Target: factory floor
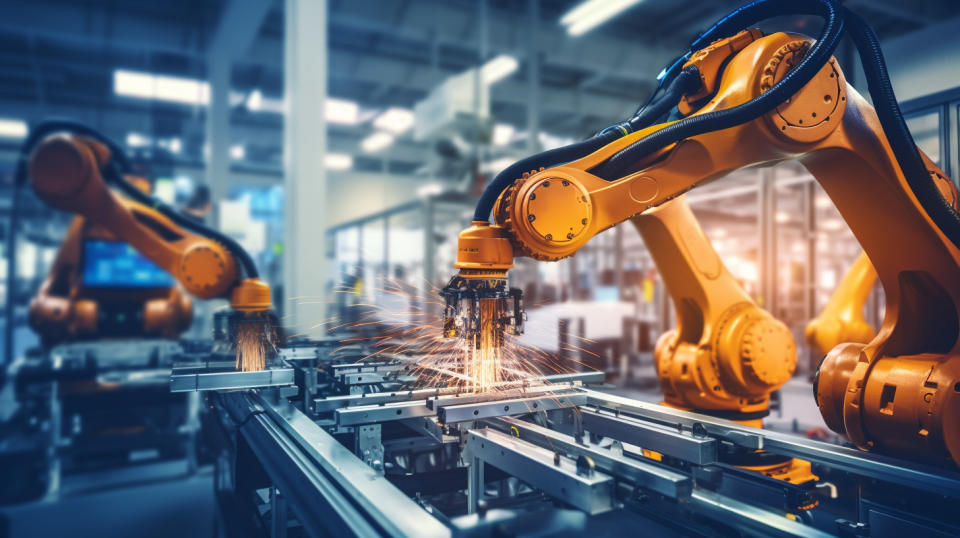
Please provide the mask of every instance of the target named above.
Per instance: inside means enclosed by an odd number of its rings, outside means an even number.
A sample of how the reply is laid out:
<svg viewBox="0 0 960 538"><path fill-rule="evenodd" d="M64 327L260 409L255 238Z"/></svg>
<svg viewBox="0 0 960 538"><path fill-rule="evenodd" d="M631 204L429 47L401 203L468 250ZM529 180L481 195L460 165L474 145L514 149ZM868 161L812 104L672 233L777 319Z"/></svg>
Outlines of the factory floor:
<svg viewBox="0 0 960 538"><path fill-rule="evenodd" d="M179 538L208 538L212 537L215 508L212 475L209 469L187 476L175 465L157 464L152 466L133 467L86 475L70 476L63 479L63 493L56 499L0 508L0 537L13 538L68 536L72 538L124 538L132 536L146 538L175 536Z"/></svg>

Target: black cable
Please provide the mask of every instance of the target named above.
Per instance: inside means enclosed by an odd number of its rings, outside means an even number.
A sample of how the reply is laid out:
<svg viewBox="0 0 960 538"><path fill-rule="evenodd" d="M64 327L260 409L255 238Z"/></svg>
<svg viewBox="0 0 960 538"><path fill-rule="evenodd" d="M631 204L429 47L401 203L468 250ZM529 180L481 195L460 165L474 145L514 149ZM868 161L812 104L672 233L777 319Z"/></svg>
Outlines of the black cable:
<svg viewBox="0 0 960 538"><path fill-rule="evenodd" d="M162 201L145 193L126 180L124 175L132 171L132 167L123 149L111 139L93 128L78 122L67 120L51 120L40 123L33 129L21 148L16 173L16 182L18 186L26 182L30 153L39 142L48 135L60 131L71 132L91 138L107 146L111 154L110 160L104 167L102 171L105 180L119 189L128 197L159 212L181 227L221 243L239 260L247 277L259 279L259 272L253 259L240 244L230 237L193 219L188 218Z"/></svg>
<svg viewBox="0 0 960 538"><path fill-rule="evenodd" d="M261 409L250 412L246 415L237 425L235 429L239 431L241 429L250 421L253 417L261 415L266 415L266 410Z"/></svg>
<svg viewBox="0 0 960 538"><path fill-rule="evenodd" d="M694 136L724 129L750 121L770 112L808 83L829 59L842 37L845 22L833 0L759 0L738 10L724 18L694 42L694 47L699 47L716 39L733 35L746 27L771 17L793 14L817 15L823 17L826 23L820 37L801 62L769 90L743 104L730 108L688 117L647 136L625 148L590 172L609 181L620 177L644 157L669 145Z"/></svg>
<svg viewBox="0 0 960 538"><path fill-rule="evenodd" d="M243 267L247 277L252 278L259 278L259 272L253 259L250 255L240 244L230 237L193 219L188 218L173 208L152 196L148 195L124 179L122 174L114 168L107 167L104 171L104 177L123 192L127 196L141 204L151 207L182 227L221 243L238 259Z"/></svg>
<svg viewBox="0 0 960 538"><path fill-rule="evenodd" d="M516 162L498 174L492 182L487 186L478 202L473 219L479 221L486 221L489 217L496 200L504 190L524 173L544 167L549 167L579 159L603 147L613 141L633 131L647 126L677 104L681 95L695 88L694 81L699 81L699 74L695 67L684 71L670 82L664 95L648 106L644 106L639 114L627 121L607 127L595 136L583 141L539 153Z"/></svg>
<svg viewBox="0 0 960 538"><path fill-rule="evenodd" d="M960 215L942 195L930 175L904 119L892 87L878 39L873 29L858 15L844 7L844 15L847 19L849 32L857 48L877 115L888 141L909 186L921 205L938 227L956 247L960 249Z"/></svg>
<svg viewBox="0 0 960 538"><path fill-rule="evenodd" d="M645 107L636 115L628 121L633 131L641 130L655 123L677 105L685 94L693 92L701 85L700 71L694 66L690 66L682 71L678 77L674 79L666 89L664 95L655 102Z"/></svg>

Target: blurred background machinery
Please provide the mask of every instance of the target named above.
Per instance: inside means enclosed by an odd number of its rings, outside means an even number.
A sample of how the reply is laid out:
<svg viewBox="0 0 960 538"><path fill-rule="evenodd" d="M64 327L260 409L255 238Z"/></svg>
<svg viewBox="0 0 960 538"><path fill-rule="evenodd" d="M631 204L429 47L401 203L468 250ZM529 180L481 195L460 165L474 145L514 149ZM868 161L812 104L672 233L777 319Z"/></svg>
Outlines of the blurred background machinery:
<svg viewBox="0 0 960 538"><path fill-rule="evenodd" d="M49 517L59 509L84 514L100 502L126 502L136 514L182 512L199 535L208 535L213 507L211 456L194 446L202 400L193 392L168 394L167 376L177 362L209 354L218 302L193 301L193 320L180 339L137 339L122 330L106 342L81 342L69 349L46 344L29 325L29 305L54 265L73 216L49 208L25 189L18 200L19 225L9 226L19 146L33 126L50 117L70 118L92 126L120 143L157 197L236 240L255 258L279 316L295 339L322 339L331 319L357 321L358 305L371 304L408 323L442 312L435 293L452 277L456 234L468 221L485 182L520 157L582 139L630 114L657 87L656 73L704 29L742 2L623 1L590 17L567 17L586 0L270 0L216 0L153 2L37 0L6 5L0 31L0 298L5 303L0 408L0 459L23 471L9 489L19 503L1 516L14 537L63 530L67 518ZM771 430L829 438L811 393L811 377L823 355L804 340L805 325L822 310L861 250L830 200L803 167L791 162L775 168L746 169L686 195L690 207L731 274L754 302L785 323L798 347L795 376L772 396ZM675 310L650 253L634 227L620 225L596 237L574 257L548 264L519 259L510 284L523 289L528 321L523 341L603 372L619 394L651 403L661 399L653 364L654 344L676 322ZM908 124L921 148L952 178L960 175L959 5L949 1L845 1L877 29ZM876 329L883 315L883 289L864 290L863 320ZM772 27L816 35L821 21L802 17ZM75 533L104 535L93 516L72 519ZM361 392L340 372L324 378L341 393ZM117 519L117 535L145 531L133 517ZM843 65L856 65L855 50L844 42L836 53ZM846 68L847 81L866 94L863 73ZM91 384L111 389L89 400Z"/></svg>

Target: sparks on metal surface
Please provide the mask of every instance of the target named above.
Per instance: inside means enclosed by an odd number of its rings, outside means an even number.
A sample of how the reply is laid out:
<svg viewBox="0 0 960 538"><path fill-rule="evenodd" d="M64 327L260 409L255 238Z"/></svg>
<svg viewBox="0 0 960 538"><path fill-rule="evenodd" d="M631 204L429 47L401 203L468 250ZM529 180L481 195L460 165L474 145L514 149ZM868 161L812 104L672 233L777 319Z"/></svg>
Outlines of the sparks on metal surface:
<svg viewBox="0 0 960 538"><path fill-rule="evenodd" d="M476 340L464 338L443 338L441 314L444 304L439 299L438 288L428 283L419 288L404 281L384 278L370 291L381 300L376 303L364 302L352 286L340 286L333 291L339 299L332 302L341 306L342 317L331 316L310 324L307 330L295 336L313 336L319 333L350 331L357 334L343 340L343 346L360 343L369 343L374 350L359 361L368 361L389 356L411 357L412 371L418 378L417 387L448 387L459 388L466 392L484 392L515 388L518 384L537 383L546 375L575 372L581 362L521 343L518 337L499 334L493 329L500 305L493 299L480 301L481 329ZM560 351L593 354L589 350L567 343ZM295 300L317 304L316 298L300 297ZM536 330L538 324L532 323L527 328ZM356 301L345 305L351 297Z"/></svg>
<svg viewBox="0 0 960 538"><path fill-rule="evenodd" d="M266 359L268 352L273 348L275 339L273 335L274 329L269 319L265 314L257 313L248 313L238 322L235 328L236 348L236 369L246 372L251 371L261 371L266 369Z"/></svg>

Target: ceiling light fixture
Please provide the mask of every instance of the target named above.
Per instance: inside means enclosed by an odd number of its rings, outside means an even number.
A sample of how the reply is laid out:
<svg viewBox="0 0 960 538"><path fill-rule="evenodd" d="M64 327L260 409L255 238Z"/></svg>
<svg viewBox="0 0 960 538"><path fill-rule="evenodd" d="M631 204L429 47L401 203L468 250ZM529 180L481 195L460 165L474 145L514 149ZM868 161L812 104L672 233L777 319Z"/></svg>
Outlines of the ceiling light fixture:
<svg viewBox="0 0 960 538"><path fill-rule="evenodd" d="M374 153L383 150L392 144L395 139L393 135L385 132L375 132L361 141L361 146L364 151L370 153Z"/></svg>
<svg viewBox="0 0 960 538"><path fill-rule="evenodd" d="M412 110L398 107L391 107L375 119L373 123L374 127L388 131L395 134L400 134L406 131L412 127L414 123L414 114Z"/></svg>
<svg viewBox="0 0 960 538"><path fill-rule="evenodd" d="M254 112L260 111L262 107L263 103L263 95L260 89L256 89L251 92L247 98L245 105L248 110Z"/></svg>
<svg viewBox="0 0 960 538"><path fill-rule="evenodd" d="M116 69L114 73L114 91L117 95L136 98L159 100L191 105L208 105L210 96L210 83L201 80Z"/></svg>
<svg viewBox="0 0 960 538"><path fill-rule="evenodd" d="M26 122L16 119L6 119L0 118L0 137L9 138L24 138L28 133L28 127Z"/></svg>
<svg viewBox="0 0 960 538"><path fill-rule="evenodd" d="M241 160L245 159L246 155L245 148L243 145L238 144L230 147L230 155L232 159L237 160Z"/></svg>
<svg viewBox="0 0 960 538"><path fill-rule="evenodd" d="M327 153L325 156L325 165L328 170L350 170L353 166L353 156L348 154L334 153Z"/></svg>
<svg viewBox="0 0 960 538"><path fill-rule="evenodd" d="M137 148L150 146L152 142L151 138L139 133L133 132L129 132L126 137L126 145L131 148Z"/></svg>
<svg viewBox="0 0 960 538"><path fill-rule="evenodd" d="M327 122L338 124L352 125L358 123L359 109L357 102L333 98L327 98L325 106L326 116Z"/></svg>
<svg viewBox="0 0 960 538"><path fill-rule="evenodd" d="M491 141L494 146L503 146L509 144L511 141L515 132L515 127L509 124L499 123L494 126Z"/></svg>
<svg viewBox="0 0 960 538"><path fill-rule="evenodd" d="M506 54L501 54L486 62L481 68L481 72L483 83L487 85L492 85L513 73L518 68L519 64L518 60L514 57Z"/></svg>
<svg viewBox="0 0 960 538"><path fill-rule="evenodd" d="M604 23L637 4L643 0L586 0L569 11L560 19L560 23L566 27L569 36L580 36Z"/></svg>

